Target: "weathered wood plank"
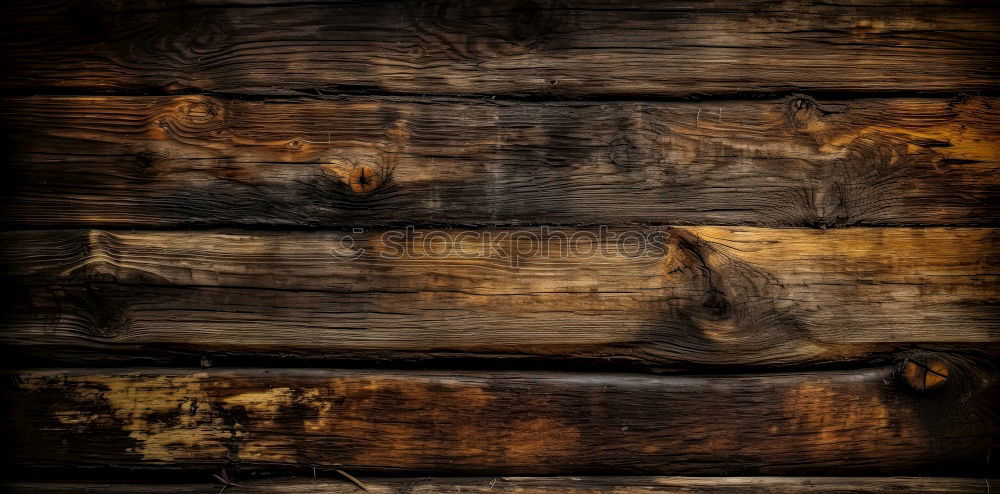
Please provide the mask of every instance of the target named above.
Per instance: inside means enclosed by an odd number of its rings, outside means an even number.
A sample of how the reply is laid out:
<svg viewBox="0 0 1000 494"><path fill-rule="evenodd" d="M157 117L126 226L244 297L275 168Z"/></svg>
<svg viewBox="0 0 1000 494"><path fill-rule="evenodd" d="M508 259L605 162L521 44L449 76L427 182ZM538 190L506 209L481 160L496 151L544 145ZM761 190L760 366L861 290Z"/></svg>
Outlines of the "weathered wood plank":
<svg viewBox="0 0 1000 494"><path fill-rule="evenodd" d="M606 493L627 494L662 493L785 494L813 493L818 494L897 494L903 492L915 494L945 493L952 494L988 494L988 482L993 485L1000 484L1000 480L935 477L614 477L490 477L468 478L363 478L364 483L369 492L404 494L437 494L449 492L478 493L586 494ZM22 482L2 485L9 494L120 493L199 493L218 494L218 487L211 484L187 484L47 482ZM362 491L351 482L322 479L269 479L263 480L240 481L239 492L245 494L296 494L306 492L321 494L356 494Z"/></svg>
<svg viewBox="0 0 1000 494"><path fill-rule="evenodd" d="M504 103L433 99L364 98L245 101L199 96L170 97L30 97L9 99L1 107L9 153L0 222L34 228L47 225L132 226L222 225L347 226L394 223L533 224L731 224L785 226L904 225L910 224L985 225L1000 222L1000 106L995 98L907 98L817 102L806 97L767 101L728 101L693 103Z"/></svg>
<svg viewBox="0 0 1000 494"><path fill-rule="evenodd" d="M604 473L687 474L848 474L853 473L982 472L997 427L998 396L995 373L956 356L945 357L950 375L944 386L925 392L912 389L893 367L759 376L645 376L628 374L384 371L309 369L257 369L192 371L172 369L34 370L12 373L4 381L8 406L5 427L15 466L32 467L196 468L228 465L313 465L357 471L393 471L468 472L475 475Z"/></svg>
<svg viewBox="0 0 1000 494"><path fill-rule="evenodd" d="M428 94L607 95L645 95L670 96L797 89L831 91L998 90L1000 14L989 2L915 1L775 2L771 0L695 2L620 2L545 0L514 0L495 2L330 2L321 6L292 1L242 2L151 0L136 2L66 0L53 2L5 2L2 14L4 88L70 88L78 90L256 90L260 91L371 90Z"/></svg>
<svg viewBox="0 0 1000 494"><path fill-rule="evenodd" d="M74 362L118 356L211 355L302 356L327 359L524 358L618 363L663 368L692 366L781 366L866 360L916 344L973 344L982 351L995 351L1000 335L997 230L981 228L766 229L739 227L689 227L664 230L395 230L354 233L320 232L223 232L33 231L0 233L0 262L4 279L15 288L4 298L7 308L0 343L7 345L11 359L57 359Z"/></svg>

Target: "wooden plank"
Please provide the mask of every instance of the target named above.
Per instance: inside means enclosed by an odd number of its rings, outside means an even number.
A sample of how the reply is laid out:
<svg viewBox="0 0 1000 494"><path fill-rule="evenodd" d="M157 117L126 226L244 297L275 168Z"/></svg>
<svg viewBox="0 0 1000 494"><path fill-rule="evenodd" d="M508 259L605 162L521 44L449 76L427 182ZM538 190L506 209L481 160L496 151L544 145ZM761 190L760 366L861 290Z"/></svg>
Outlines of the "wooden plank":
<svg viewBox="0 0 1000 494"><path fill-rule="evenodd" d="M75 363L95 359L205 355L229 359L242 355L336 359L521 358L573 362L612 362L649 367L812 365L886 358L883 354L919 344L964 345L995 353L1000 336L997 230L984 228L778 229L735 227L688 227L663 230L396 230L353 232L244 232L48 231L7 232L0 235L0 263L11 290L0 342L8 346L9 360L56 359Z"/></svg>
<svg viewBox="0 0 1000 494"><path fill-rule="evenodd" d="M507 94L545 96L672 96L781 91L791 89L830 91L953 91L998 89L1000 16L994 6L985 2L855 0L833 4L817 1L778 3L766 0L619 2L612 6L600 1L514 0L487 3L422 1L406 2L331 2L321 7L292 0L263 2L152 0L133 2L64 0L51 2L6 2L2 13L5 75L0 87L33 90L41 88L112 91L212 91L251 90L264 91L367 90L429 94Z"/></svg>
<svg viewBox="0 0 1000 494"><path fill-rule="evenodd" d="M30 97L9 99L2 105L9 152L0 222L21 227L244 225L328 227L332 225L416 224L730 224L787 226L902 225L991 225L1000 221L1000 101L987 97L870 99L818 102L806 97L766 101L726 101L695 103L517 103L441 99L357 98L244 101L202 96L170 97Z"/></svg>
<svg viewBox="0 0 1000 494"><path fill-rule="evenodd" d="M902 492L917 494L945 493L954 494L988 494L988 484L999 485L1000 481L986 479L934 477L609 477L491 477L469 478L368 478L362 479L369 493L436 494L447 492L482 493L589 494L600 492L612 492L618 494L637 494L675 492L694 493L755 494L843 493L868 494L894 494ZM21 482L2 485L9 494L120 493L203 493L218 494L219 487L211 484L187 484L48 482ZM295 494L306 492L321 494L356 494L362 491L351 482L323 479L269 479L263 480L240 481L239 492L245 494Z"/></svg>
<svg viewBox="0 0 1000 494"><path fill-rule="evenodd" d="M997 426L998 397L995 374L962 357L937 355L949 370L944 386L928 391L915 390L889 366L862 370L740 376L651 376L595 373L382 371L310 369L255 369L192 371L175 369L29 370L8 374L3 394L8 400L5 427L13 464L22 467L202 468L241 465L312 465L358 472L467 472L473 475L605 473L716 475L734 474L797 475L871 473L982 472Z"/></svg>

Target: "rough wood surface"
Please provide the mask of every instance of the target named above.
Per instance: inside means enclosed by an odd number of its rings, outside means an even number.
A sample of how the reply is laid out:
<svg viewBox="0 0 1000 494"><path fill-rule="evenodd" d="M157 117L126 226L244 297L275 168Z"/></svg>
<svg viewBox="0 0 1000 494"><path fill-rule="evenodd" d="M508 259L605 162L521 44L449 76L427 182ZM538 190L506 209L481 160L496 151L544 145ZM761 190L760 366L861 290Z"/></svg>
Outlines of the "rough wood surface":
<svg viewBox="0 0 1000 494"><path fill-rule="evenodd" d="M720 101L696 103L541 103L382 98L310 99L247 101L201 96L171 97L30 97L10 99L1 105L8 149L0 222L25 227L80 225L93 226L263 225L320 227L394 223L533 224L733 224L786 226L901 225L913 224L984 225L1000 222L1000 117L994 97L871 99L817 102L805 96L765 101Z"/></svg>
<svg viewBox="0 0 1000 494"><path fill-rule="evenodd" d="M386 0L11 0L0 5L0 342L0 477L4 492L219 492L210 484L84 484L81 479L192 481L199 471L353 472L375 492L772 492L989 492L1000 425L1000 200L1000 6L977 0L625 0ZM235 492L358 492L355 484L327 479L276 479L230 487ZM968 478L815 478L808 475L918 475ZM604 477L500 477L581 474ZM723 477L622 477L631 474ZM429 479L428 474L485 476Z"/></svg>
<svg viewBox="0 0 1000 494"><path fill-rule="evenodd" d="M988 494L988 484L1000 485L999 479L920 477L639 477L508 477L444 478L363 478L368 492L391 494L437 494L453 492L472 493L587 494L704 493L743 494L896 494L900 493L925 494L937 493L960 494ZM97 493L120 494L148 493L153 494L197 493L218 494L219 487L211 484L194 484L29 482L1 485L10 494L32 494ZM270 479L263 480L239 481L240 487L232 491L244 494L297 494L307 492L322 494L357 494L362 492L355 484L345 481L322 479Z"/></svg>
<svg viewBox="0 0 1000 494"><path fill-rule="evenodd" d="M250 465L313 465L357 471L394 471L465 472L490 475L519 474L625 473L709 475L770 474L844 474L868 472L982 472L997 427L998 394L994 370L960 357L946 357L952 372L945 388L930 392L913 390L893 367L759 376L650 376L599 373L503 372L354 371L318 369L256 369L191 371L174 369L32 370L8 374L3 392L8 399L8 448L14 449L12 464L27 467L212 467L236 463Z"/></svg>
<svg viewBox="0 0 1000 494"><path fill-rule="evenodd" d="M11 359L61 359L72 363L114 356L149 357L177 352L192 355L290 355L340 359L507 358L520 357L618 362L663 368L675 366L776 366L865 360L915 344L971 344L983 351L995 351L1000 334L997 230L984 228L772 229L737 227L687 227L662 230L499 230L331 232L230 232L26 231L0 234L0 260L4 280L12 287L0 342L8 346Z"/></svg>
<svg viewBox="0 0 1000 494"><path fill-rule="evenodd" d="M370 90L427 94L510 94L543 96L671 96L798 89L829 91L954 91L998 88L1000 14L989 2L913 1L776 2L767 0L621 2L548 0L514 0L495 2L337 2L174 0L116 1L68 0L5 2L2 13L4 88L118 91L256 90L265 92Z"/></svg>

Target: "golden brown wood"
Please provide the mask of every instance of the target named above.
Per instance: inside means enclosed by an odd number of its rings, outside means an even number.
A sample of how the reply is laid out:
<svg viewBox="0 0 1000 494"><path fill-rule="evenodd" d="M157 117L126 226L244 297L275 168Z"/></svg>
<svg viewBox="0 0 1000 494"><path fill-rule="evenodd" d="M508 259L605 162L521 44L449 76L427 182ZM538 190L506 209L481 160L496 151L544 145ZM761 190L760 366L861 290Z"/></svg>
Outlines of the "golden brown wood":
<svg viewBox="0 0 1000 494"><path fill-rule="evenodd" d="M916 344L971 345L984 352L995 352L998 336L997 230L984 228L778 229L736 227L687 227L662 230L397 230L361 232L178 232L78 231L10 232L0 235L0 261L6 281L19 287L3 300L10 304L0 341L11 349L9 360L42 358L76 362L91 359L188 356L303 356L328 359L529 358L667 368L696 366L782 366L882 359L884 354Z"/></svg>
<svg viewBox="0 0 1000 494"><path fill-rule="evenodd" d="M477 493L584 494L611 493L622 494L675 493L770 494L843 494L847 492L858 494L896 494L900 493L927 494L935 493L988 494L987 483L998 486L1000 479L921 477L700 477L575 477L394 478L364 478L370 492L389 494L437 494L451 492ZM201 493L218 494L218 488L208 484L137 484L36 482L3 485L10 494L119 493L148 493L152 494ZM270 479L241 482L240 494L296 494L307 492L322 494L355 494L360 491L349 482L323 479Z"/></svg>
<svg viewBox="0 0 1000 494"><path fill-rule="evenodd" d="M905 98L817 101L804 97L765 101L719 101L698 103L616 102L538 103L427 99L369 98L244 101L202 96L169 97L30 97L10 99L2 105L10 149L0 221L24 227L81 225L88 226L266 225L319 227L394 224L730 224L831 227L849 225L991 225L1000 220L997 196L1000 180L1000 117L996 98Z"/></svg>
<svg viewBox="0 0 1000 494"><path fill-rule="evenodd" d="M868 472L982 471L997 419L996 377L977 363L960 357L937 355L949 361L956 387L933 395L915 392L895 372L896 367L759 376L651 376L593 373L503 372L349 371L317 369L256 369L192 371L167 369L42 370L22 371L9 376L4 391L9 401L14 464L29 467L83 466L128 467L211 467L236 462L246 465L312 465L353 471L432 471L483 474L645 473L732 474L841 474Z"/></svg>
<svg viewBox="0 0 1000 494"><path fill-rule="evenodd" d="M292 0L263 2L152 0L122 3L115 0L7 1L1 14L5 73L1 87L34 91L47 88L83 91L216 91L303 92L368 90L422 94L531 95L537 97L613 96L621 97L709 95L783 91L791 89L827 91L968 91L997 89L999 14L988 2L853 0L831 3L812 1L778 3L765 0L619 2L556 0L340 2L317 5Z"/></svg>
<svg viewBox="0 0 1000 494"><path fill-rule="evenodd" d="M947 382L950 372L946 363L940 359L932 358L922 360L909 360L905 362L905 369L904 374L907 381L913 389L922 392L931 391L939 388Z"/></svg>

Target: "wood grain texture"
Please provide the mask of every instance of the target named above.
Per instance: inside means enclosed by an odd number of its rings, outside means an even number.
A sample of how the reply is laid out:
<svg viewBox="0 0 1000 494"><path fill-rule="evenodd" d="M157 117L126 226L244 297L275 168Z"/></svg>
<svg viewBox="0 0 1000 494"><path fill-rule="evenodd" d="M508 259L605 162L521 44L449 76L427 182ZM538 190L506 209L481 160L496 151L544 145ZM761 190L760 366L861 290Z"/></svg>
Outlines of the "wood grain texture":
<svg viewBox="0 0 1000 494"><path fill-rule="evenodd" d="M918 344L962 344L993 353L1000 335L997 230L984 228L770 229L735 227L686 227L663 230L392 230L355 233L319 232L212 232L44 231L10 232L0 234L0 256L4 281L12 286L0 341L10 349L10 359L60 359L68 362L174 354L228 356L304 356L327 359L521 358L624 363L657 368L700 366L778 366L860 361Z"/></svg>
<svg viewBox="0 0 1000 494"><path fill-rule="evenodd" d="M913 1L776 2L771 0L695 2L617 2L549 0L515 0L485 3L430 1L394 2L196 1L150 0L135 2L69 0L44 2L6 2L2 14L4 88L68 88L76 90L259 91L369 90L426 94L506 94L552 96L671 96L779 91L791 89L831 91L997 90L999 14L989 2Z"/></svg>
<svg viewBox="0 0 1000 494"><path fill-rule="evenodd" d="M525 372L336 371L324 369L256 369L192 371L174 369L30 370L6 375L4 394L8 398L7 431L12 464L24 467L202 468L230 465L313 465L356 472L389 471L467 472L473 475L607 473L670 474L683 471L685 475L902 473L946 471L982 474L997 427L998 396L995 371L954 355L948 358L952 379L937 393L920 393L904 383L894 367L760 376L645 376L628 374Z"/></svg>
<svg viewBox="0 0 1000 494"><path fill-rule="evenodd" d="M607 477L498 477L456 478L363 478L364 483L369 492L389 494L436 494L452 492L475 493L586 494L707 493L738 494L897 494L903 492L914 494L946 493L951 494L988 494L987 483L997 486L1000 480L930 477L673 477ZM158 494L197 493L218 494L219 487L211 484L190 484L47 482L23 482L1 485L10 494L50 494L83 493L131 494L138 493ZM239 493L246 494L296 494L307 492L322 494L356 494L362 491L351 482L323 479L271 479L240 481Z"/></svg>
<svg viewBox="0 0 1000 494"><path fill-rule="evenodd" d="M819 102L805 96L769 101L720 101L697 103L542 103L383 98L293 99L246 101L202 96L169 97L27 97L10 99L1 105L8 149L0 223L31 228L66 225L167 227L202 225L247 225L324 227L381 224L724 224L828 227L850 225L991 225L1000 220L1000 115L995 97L865 99Z"/></svg>

